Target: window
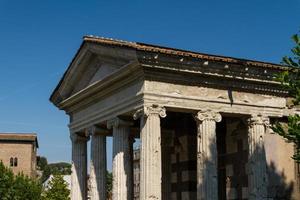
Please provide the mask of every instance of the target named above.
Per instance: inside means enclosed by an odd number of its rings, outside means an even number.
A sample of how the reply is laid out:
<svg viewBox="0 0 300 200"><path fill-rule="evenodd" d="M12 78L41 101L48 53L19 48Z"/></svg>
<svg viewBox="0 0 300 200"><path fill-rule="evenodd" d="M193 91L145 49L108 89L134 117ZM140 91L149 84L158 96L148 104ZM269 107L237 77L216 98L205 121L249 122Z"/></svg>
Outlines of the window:
<svg viewBox="0 0 300 200"><path fill-rule="evenodd" d="M18 165L18 159L16 156L15 158L11 157L10 160L10 167L17 167Z"/></svg>
<svg viewBox="0 0 300 200"><path fill-rule="evenodd" d="M10 161L10 165L12 168L14 164L14 160L11 156Z"/></svg>
<svg viewBox="0 0 300 200"><path fill-rule="evenodd" d="M18 165L18 158L15 157L14 160L14 166L17 167Z"/></svg>

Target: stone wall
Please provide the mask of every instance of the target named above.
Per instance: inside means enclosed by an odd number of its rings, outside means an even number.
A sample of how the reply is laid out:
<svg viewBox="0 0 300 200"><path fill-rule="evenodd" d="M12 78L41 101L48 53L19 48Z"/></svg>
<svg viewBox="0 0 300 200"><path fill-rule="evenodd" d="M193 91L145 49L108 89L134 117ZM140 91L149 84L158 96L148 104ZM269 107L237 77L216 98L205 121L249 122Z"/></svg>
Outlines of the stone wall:
<svg viewBox="0 0 300 200"><path fill-rule="evenodd" d="M294 150L293 144L285 142L283 138L275 134L267 133L265 139L265 144L266 156L268 167L268 182L269 180L268 188L268 192L269 198L278 199L300 199L299 191L300 189L299 181L300 173L299 169L297 165L291 158L293 154Z"/></svg>

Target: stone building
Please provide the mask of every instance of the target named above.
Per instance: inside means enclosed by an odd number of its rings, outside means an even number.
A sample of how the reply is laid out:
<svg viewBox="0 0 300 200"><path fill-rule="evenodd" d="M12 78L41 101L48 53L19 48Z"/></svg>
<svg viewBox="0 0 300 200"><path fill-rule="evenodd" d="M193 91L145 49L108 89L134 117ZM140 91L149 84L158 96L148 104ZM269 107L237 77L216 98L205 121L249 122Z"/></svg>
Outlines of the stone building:
<svg viewBox="0 0 300 200"><path fill-rule="evenodd" d="M286 67L271 63L211 55L153 45L87 36L83 42L50 99L58 108L63 110L71 117L69 126L72 145L72 187L71 196L72 200L86 199L87 183L87 141L91 140L90 174L91 184L91 200L105 200L106 137L113 137L113 200L133 200L133 175L132 144L133 138L140 138L140 200L183 200L250 199L299 199L298 167L291 158L294 151L293 145L285 143L281 137L271 133L270 126L277 119L284 120L289 114L297 112L285 106L287 93L274 78L276 74L282 72Z"/></svg>
<svg viewBox="0 0 300 200"><path fill-rule="evenodd" d="M37 135L34 133L25 133L27 134L19 133L0 133L0 159L4 165L10 167L15 174L22 172L27 175L33 178L37 176L36 170L37 156L37 152L38 144Z"/></svg>

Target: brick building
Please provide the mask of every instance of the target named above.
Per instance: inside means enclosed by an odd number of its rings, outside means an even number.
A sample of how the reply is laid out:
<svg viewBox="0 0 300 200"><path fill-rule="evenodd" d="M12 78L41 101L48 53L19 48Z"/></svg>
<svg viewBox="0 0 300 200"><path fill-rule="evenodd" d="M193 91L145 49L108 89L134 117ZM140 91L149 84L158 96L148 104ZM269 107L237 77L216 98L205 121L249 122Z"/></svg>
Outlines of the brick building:
<svg viewBox="0 0 300 200"><path fill-rule="evenodd" d="M36 171L37 155L36 157L38 145L37 135L33 133L19 134L21 133L0 133L0 159L6 166L10 167L15 174L22 172L26 175L32 177L36 177Z"/></svg>

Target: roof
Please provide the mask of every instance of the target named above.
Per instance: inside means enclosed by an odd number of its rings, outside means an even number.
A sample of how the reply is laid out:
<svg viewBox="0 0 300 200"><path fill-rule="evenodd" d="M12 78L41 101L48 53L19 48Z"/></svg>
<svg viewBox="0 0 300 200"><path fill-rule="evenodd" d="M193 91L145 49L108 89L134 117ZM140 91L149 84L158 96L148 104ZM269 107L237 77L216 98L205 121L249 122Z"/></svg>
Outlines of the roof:
<svg viewBox="0 0 300 200"><path fill-rule="evenodd" d="M80 47L69 65L69 66L63 75L58 84L52 93L50 97L50 101L52 101L55 93L59 88L71 67L85 43L95 43L105 45L109 45L115 47L120 47L132 49L140 51L161 53L167 55L195 58L202 59L206 61L224 62L224 63L241 65L244 66L252 66L266 68L278 69L283 70L287 70L287 66L272 63L268 62L259 61L244 59L236 58L232 57L215 55L202 53L185 50L167 47L160 46L137 42L133 42L108 38L100 37L91 35L83 36L83 41Z"/></svg>
<svg viewBox="0 0 300 200"><path fill-rule="evenodd" d="M236 58L232 57L215 55L196 52L185 50L167 47L149 44L136 42L132 42L107 38L88 35L83 38L84 42L91 42L98 43L115 46L125 47L143 51L154 52L172 55L197 58L207 60L223 62L229 63L233 63L245 65L249 65L262 67L273 68L281 68L285 66L277 64L276 64L268 62L259 61L244 59Z"/></svg>
<svg viewBox="0 0 300 200"><path fill-rule="evenodd" d="M37 134L35 133L0 133L0 141L21 141L36 142L36 147L38 148Z"/></svg>

